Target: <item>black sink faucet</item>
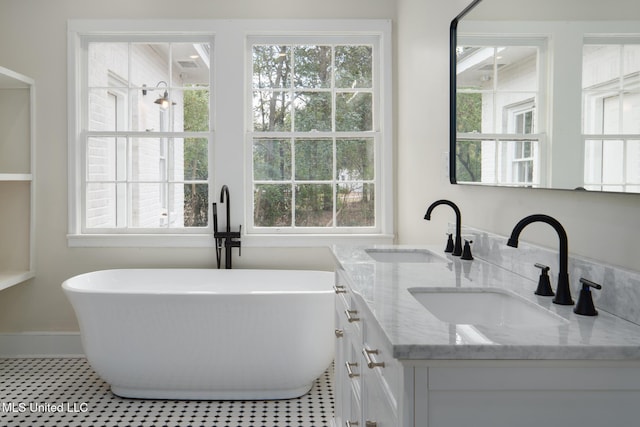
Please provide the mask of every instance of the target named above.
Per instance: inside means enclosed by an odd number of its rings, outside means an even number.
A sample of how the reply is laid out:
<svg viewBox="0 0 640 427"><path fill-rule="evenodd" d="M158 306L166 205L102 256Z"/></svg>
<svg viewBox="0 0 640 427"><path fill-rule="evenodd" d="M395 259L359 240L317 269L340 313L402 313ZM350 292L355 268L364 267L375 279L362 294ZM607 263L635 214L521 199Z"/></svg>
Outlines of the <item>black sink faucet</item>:
<svg viewBox="0 0 640 427"><path fill-rule="evenodd" d="M444 204L452 207L456 215L456 220L455 243L451 255L458 256L462 255L463 247L462 249L461 232L461 214L459 209L456 204L448 200L443 199L434 202L429 206L424 217L425 220L430 220L432 211L436 206Z"/></svg>
<svg viewBox="0 0 640 427"><path fill-rule="evenodd" d="M519 221L514 228L506 245L517 248L519 235L526 226L534 222L543 222L552 226L556 231L559 237L559 269L557 289L553 302L562 305L573 305L574 303L571 296L569 283L568 266L568 238L565 230L558 220L550 216L542 214L535 214L526 217Z"/></svg>
<svg viewBox="0 0 640 427"><path fill-rule="evenodd" d="M241 224L238 232L232 232L230 224L230 197L229 190L227 185L223 185L220 194L220 203L226 203L226 231L222 232L218 232L218 225L217 208L216 203L213 203L213 208L214 234L216 250L217 266L219 269L221 265L221 253L223 246L225 249L225 269L232 269L232 256L231 251L233 247L239 247L239 255L241 255L241 244L240 240L241 232Z"/></svg>

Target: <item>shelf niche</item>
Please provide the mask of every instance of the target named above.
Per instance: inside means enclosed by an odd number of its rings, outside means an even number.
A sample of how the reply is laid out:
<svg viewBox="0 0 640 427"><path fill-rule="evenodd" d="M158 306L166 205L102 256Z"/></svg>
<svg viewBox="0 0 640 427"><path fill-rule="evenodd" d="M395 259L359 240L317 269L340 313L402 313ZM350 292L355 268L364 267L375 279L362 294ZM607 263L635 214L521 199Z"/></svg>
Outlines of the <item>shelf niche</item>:
<svg viewBox="0 0 640 427"><path fill-rule="evenodd" d="M23 282L35 276L34 267L34 183L35 171L34 154L35 140L34 136L35 86L34 80L0 66L0 290Z"/></svg>

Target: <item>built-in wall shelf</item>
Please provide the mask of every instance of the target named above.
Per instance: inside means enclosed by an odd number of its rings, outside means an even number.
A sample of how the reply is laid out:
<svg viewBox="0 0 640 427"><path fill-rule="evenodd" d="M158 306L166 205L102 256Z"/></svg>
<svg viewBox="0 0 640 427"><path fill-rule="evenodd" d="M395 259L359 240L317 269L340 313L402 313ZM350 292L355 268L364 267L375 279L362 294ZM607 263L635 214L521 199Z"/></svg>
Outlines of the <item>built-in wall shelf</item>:
<svg viewBox="0 0 640 427"><path fill-rule="evenodd" d="M35 83L33 79L0 66L0 290L16 285L34 277L35 199L35 158L34 154L35 142Z"/></svg>
<svg viewBox="0 0 640 427"><path fill-rule="evenodd" d="M32 271L10 271L8 270L0 272L0 290L2 290L35 277L35 273Z"/></svg>
<svg viewBox="0 0 640 427"><path fill-rule="evenodd" d="M30 174L8 174L0 173L0 181L32 181L34 175Z"/></svg>

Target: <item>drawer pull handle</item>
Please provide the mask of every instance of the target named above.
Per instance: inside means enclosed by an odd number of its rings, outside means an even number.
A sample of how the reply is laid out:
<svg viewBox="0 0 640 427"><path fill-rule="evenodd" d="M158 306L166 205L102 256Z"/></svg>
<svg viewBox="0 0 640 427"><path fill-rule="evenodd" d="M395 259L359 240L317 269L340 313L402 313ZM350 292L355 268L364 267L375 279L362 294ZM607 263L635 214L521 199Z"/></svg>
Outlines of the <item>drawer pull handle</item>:
<svg viewBox="0 0 640 427"><path fill-rule="evenodd" d="M346 293L347 291L345 287L340 285L334 285L333 288L335 293L338 294L342 293Z"/></svg>
<svg viewBox="0 0 640 427"><path fill-rule="evenodd" d="M365 427L377 427L377 422L371 421L365 421Z"/></svg>
<svg viewBox="0 0 640 427"><path fill-rule="evenodd" d="M357 421L347 421L345 422L346 426L347 427L351 427L360 425L359 424L359 422Z"/></svg>
<svg viewBox="0 0 640 427"><path fill-rule="evenodd" d="M352 369L352 367L357 367L358 365L358 363L346 362L345 364L347 372L349 378L354 378L359 376L359 374L354 372Z"/></svg>
<svg viewBox="0 0 640 427"><path fill-rule="evenodd" d="M335 329L335 334L336 338L340 338L344 337L344 331L341 329Z"/></svg>
<svg viewBox="0 0 640 427"><path fill-rule="evenodd" d="M362 352L365 358L367 365L370 369L372 369L376 367L385 367L385 363L383 362L376 362L372 359L371 355L374 354L379 354L379 350L372 350L365 348L364 348Z"/></svg>
<svg viewBox="0 0 640 427"><path fill-rule="evenodd" d="M352 323L353 322L359 321L361 319L358 317L354 317L357 315L358 311L356 310L345 310L345 312L348 322Z"/></svg>

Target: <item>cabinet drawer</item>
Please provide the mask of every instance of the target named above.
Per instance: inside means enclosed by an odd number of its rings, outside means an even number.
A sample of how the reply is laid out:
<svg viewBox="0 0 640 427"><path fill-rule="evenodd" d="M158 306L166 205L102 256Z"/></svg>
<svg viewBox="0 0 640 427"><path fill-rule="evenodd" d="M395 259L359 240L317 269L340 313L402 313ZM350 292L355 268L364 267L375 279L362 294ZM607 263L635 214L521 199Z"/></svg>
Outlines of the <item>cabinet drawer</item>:
<svg viewBox="0 0 640 427"><path fill-rule="evenodd" d="M342 329L345 334L349 334L353 340L357 340L362 341L362 334L364 319L363 314L350 291L346 288L347 292L336 294L335 302L336 316L336 328Z"/></svg>
<svg viewBox="0 0 640 427"><path fill-rule="evenodd" d="M379 377L382 389L394 407L397 407L397 402L401 394L402 386L402 366L397 360L393 358L391 350L382 335L382 332L372 325L366 329L364 339L364 345L362 349L363 363L363 370L370 371Z"/></svg>
<svg viewBox="0 0 640 427"><path fill-rule="evenodd" d="M342 376L345 382L349 384L355 395L359 398L361 394L361 384L363 369L361 358L358 351L360 343L358 342L349 341L346 346L345 353L345 359L337 369L341 369L344 373Z"/></svg>

